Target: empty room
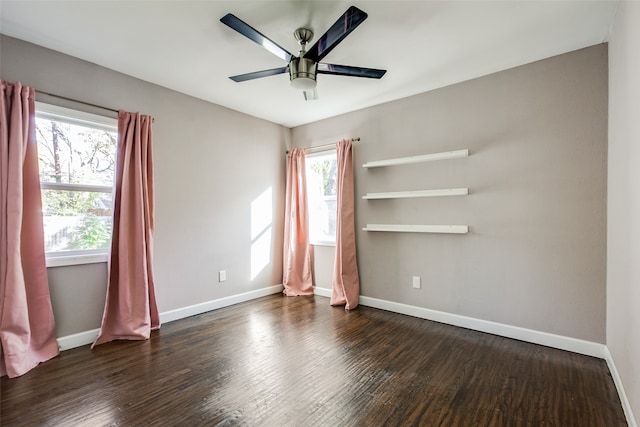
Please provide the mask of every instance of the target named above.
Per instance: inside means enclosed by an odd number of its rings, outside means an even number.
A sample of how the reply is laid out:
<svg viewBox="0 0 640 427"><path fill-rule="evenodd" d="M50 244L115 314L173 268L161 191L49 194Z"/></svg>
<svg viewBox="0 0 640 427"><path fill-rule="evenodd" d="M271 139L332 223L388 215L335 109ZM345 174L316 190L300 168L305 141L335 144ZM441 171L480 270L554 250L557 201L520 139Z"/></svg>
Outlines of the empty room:
<svg viewBox="0 0 640 427"><path fill-rule="evenodd" d="M5 426L218 426L637 426L640 417L640 229L635 221L640 211L640 59L640 1L588 1L194 1L0 0L0 425Z"/></svg>

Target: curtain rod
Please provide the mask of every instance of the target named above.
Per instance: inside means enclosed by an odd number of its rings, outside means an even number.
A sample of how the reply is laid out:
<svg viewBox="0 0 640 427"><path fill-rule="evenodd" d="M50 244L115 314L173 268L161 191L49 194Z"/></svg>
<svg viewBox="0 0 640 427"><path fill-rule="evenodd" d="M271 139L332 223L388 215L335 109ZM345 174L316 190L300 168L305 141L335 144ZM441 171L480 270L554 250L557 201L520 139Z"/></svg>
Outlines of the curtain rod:
<svg viewBox="0 0 640 427"><path fill-rule="evenodd" d="M97 108L116 113L119 113L119 110L104 106L87 102L72 98L64 96L51 93L38 90L35 90L35 92L44 95L64 100L73 102L78 103L92 107ZM152 122L155 122L155 118L152 116Z"/></svg>
<svg viewBox="0 0 640 427"><path fill-rule="evenodd" d="M335 147L335 143L331 144L328 144L306 148L302 149L306 152L321 151L327 149L331 147ZM356 142L360 141L360 137L351 138L351 142ZM286 154L287 154L291 151L287 149Z"/></svg>
<svg viewBox="0 0 640 427"><path fill-rule="evenodd" d="M64 100L78 103L97 108L110 111L113 112L118 113L118 110L111 108L91 103L59 95L38 90L36 90L36 94L37 93L48 96L58 98Z"/></svg>

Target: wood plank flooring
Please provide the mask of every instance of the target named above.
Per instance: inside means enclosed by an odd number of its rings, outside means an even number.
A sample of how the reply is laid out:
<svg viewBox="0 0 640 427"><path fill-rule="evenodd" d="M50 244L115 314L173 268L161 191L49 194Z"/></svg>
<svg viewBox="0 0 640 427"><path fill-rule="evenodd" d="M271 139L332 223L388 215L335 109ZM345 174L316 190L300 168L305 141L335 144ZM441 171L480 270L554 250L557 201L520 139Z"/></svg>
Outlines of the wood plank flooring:
<svg viewBox="0 0 640 427"><path fill-rule="evenodd" d="M89 346L66 351L22 377L0 380L0 425L5 426L369 426L621 426L626 424L616 389L603 360L365 307L346 313L343 308L329 306L327 297L287 297L274 295L163 325L148 341L108 343L90 351Z"/></svg>

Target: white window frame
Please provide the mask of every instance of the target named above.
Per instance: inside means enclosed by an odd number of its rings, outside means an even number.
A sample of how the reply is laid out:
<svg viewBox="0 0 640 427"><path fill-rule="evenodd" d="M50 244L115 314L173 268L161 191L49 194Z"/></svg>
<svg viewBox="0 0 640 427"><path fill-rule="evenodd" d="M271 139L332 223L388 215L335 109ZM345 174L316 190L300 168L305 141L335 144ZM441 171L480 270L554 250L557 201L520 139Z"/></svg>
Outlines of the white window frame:
<svg viewBox="0 0 640 427"><path fill-rule="evenodd" d="M108 117L50 104L40 102L36 102L36 117L69 123L117 133L118 129L118 123L117 118ZM54 267L108 262L110 248L94 249L69 251L49 252L45 254L47 267ZM58 190L92 192L113 193L113 186L103 186L78 184L40 182L41 190Z"/></svg>
<svg viewBox="0 0 640 427"><path fill-rule="evenodd" d="M319 157L327 157L331 156L335 157L337 162L337 150L333 149L324 150L308 153L305 154L305 163L308 163L308 160ZM316 246L331 246L336 247L336 242L335 237L331 240L313 238L310 231L310 239L309 243ZM308 178L307 181L307 194L309 189L308 184ZM309 205L307 207L308 212L310 212ZM309 221L309 226L312 226L310 219ZM307 204L309 203L309 199L307 196ZM333 198L337 198L337 196L333 196Z"/></svg>

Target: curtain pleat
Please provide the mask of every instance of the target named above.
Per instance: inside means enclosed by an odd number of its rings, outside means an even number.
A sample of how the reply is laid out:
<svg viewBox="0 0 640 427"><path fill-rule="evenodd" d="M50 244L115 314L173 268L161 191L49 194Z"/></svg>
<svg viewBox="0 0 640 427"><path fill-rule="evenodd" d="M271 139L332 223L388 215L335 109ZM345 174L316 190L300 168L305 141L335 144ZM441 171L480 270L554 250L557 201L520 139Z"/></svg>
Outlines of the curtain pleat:
<svg viewBox="0 0 640 427"><path fill-rule="evenodd" d="M0 98L0 376L16 377L24 374L40 363L55 357L59 352L55 332L55 323L49 292L44 247L44 237L37 148L35 129L35 90L19 83L11 84L0 80L1 89Z"/></svg>
<svg viewBox="0 0 640 427"><path fill-rule="evenodd" d="M92 346L115 340L138 340L149 339L151 330L160 328L160 322L155 293L153 271L154 198L152 145L152 117L128 112L120 111L118 119L118 138L113 226L107 294L101 328L98 337Z"/></svg>
<svg viewBox="0 0 640 427"><path fill-rule="evenodd" d="M355 308L359 301L359 290L360 286L356 255L355 220L355 199L353 173L352 144L351 140L343 140L337 143L337 190L336 243L335 258L330 305L344 305L347 310Z"/></svg>
<svg viewBox="0 0 640 427"><path fill-rule="evenodd" d="M313 290L310 248L309 241L307 201L305 170L305 155L302 149L292 149L287 156L287 163L284 238L283 261L283 276L284 294L288 296L313 295Z"/></svg>

